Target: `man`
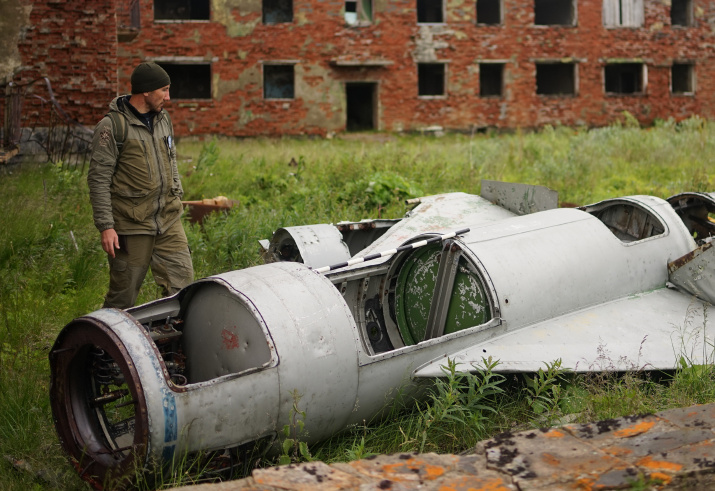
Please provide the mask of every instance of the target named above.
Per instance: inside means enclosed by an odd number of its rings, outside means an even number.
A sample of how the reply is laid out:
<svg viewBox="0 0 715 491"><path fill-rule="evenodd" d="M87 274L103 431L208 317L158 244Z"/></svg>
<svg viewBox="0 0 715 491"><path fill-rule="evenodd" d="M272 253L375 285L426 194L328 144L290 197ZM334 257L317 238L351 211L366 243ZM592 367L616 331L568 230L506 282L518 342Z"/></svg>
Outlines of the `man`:
<svg viewBox="0 0 715 491"><path fill-rule="evenodd" d="M170 77L160 66L152 62L138 64L131 76L131 94L115 98L110 104L110 113L97 124L94 132L88 182L95 226L100 231L102 248L108 255L110 270L110 285L103 306L124 309L134 305L141 285L149 268L165 296L175 293L193 280L193 268L186 236L181 222L183 190L177 168L172 121L163 106L169 99Z"/></svg>

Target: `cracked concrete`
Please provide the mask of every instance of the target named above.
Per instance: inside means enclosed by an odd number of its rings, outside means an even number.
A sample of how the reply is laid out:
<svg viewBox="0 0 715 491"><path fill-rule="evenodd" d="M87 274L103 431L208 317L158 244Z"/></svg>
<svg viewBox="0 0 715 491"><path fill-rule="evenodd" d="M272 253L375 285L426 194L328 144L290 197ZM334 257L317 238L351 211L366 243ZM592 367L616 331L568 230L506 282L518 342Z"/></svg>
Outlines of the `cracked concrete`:
<svg viewBox="0 0 715 491"><path fill-rule="evenodd" d="M569 424L562 427L500 434L491 439L479 443L473 451L462 455L404 454L385 455L346 463L326 464L318 461L285 466L254 470L251 477L235 481L189 487L190 491L319 490L400 490L417 489L430 491L467 490L559 490L666 489L712 489L715 485L715 404L668 410L654 415L632 416L586 424Z"/></svg>

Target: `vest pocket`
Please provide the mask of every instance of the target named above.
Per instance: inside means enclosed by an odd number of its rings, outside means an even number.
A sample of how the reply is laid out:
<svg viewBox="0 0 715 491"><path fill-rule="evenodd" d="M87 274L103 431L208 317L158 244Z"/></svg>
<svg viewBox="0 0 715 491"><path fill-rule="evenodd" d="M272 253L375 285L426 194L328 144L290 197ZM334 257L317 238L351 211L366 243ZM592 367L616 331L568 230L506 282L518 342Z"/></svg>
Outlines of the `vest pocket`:
<svg viewBox="0 0 715 491"><path fill-rule="evenodd" d="M135 222L142 222L155 213L156 206L155 200L150 197L133 197L115 196L112 201L113 207L113 212Z"/></svg>

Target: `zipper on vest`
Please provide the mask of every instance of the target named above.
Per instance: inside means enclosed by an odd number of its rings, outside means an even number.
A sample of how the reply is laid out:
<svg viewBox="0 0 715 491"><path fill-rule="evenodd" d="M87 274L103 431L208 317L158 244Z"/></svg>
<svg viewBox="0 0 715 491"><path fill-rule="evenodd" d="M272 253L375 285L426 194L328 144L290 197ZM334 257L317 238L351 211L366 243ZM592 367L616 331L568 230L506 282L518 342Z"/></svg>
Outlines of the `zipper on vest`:
<svg viewBox="0 0 715 491"><path fill-rule="evenodd" d="M161 230L159 224L159 219L158 217L161 212L161 201L162 197L165 193L164 186L165 185L164 180L160 155L156 140L153 133L156 126L157 121L154 121L154 124L150 132L155 154L155 160L157 164L157 167L160 184L160 191L157 197L157 211L154 217L156 227L157 235L161 235Z"/></svg>

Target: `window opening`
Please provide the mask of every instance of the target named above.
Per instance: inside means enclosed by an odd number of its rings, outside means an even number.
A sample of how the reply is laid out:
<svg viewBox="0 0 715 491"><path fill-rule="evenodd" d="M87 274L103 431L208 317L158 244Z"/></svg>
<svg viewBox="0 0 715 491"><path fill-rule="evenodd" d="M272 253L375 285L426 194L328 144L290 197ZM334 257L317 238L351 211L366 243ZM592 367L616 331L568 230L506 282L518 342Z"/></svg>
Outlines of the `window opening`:
<svg viewBox="0 0 715 491"><path fill-rule="evenodd" d="M417 23L443 23L444 19L443 4L442 0L417 0Z"/></svg>
<svg viewBox="0 0 715 491"><path fill-rule="evenodd" d="M575 9L573 0L535 0L534 6L535 20L535 25L575 25Z"/></svg>
<svg viewBox="0 0 715 491"><path fill-rule="evenodd" d="M292 0L263 0L263 24L288 23L293 22L293 4Z"/></svg>
<svg viewBox="0 0 715 491"><path fill-rule="evenodd" d="M640 63L618 63L605 66L605 92L617 94L631 94L642 93L644 90L644 66Z"/></svg>
<svg viewBox="0 0 715 491"><path fill-rule="evenodd" d="M154 0L154 20L210 20L210 0Z"/></svg>
<svg viewBox="0 0 715 491"><path fill-rule="evenodd" d="M264 99L293 99L295 94L294 85L294 65L281 64L279 65L264 65L263 69L264 81Z"/></svg>
<svg viewBox="0 0 715 491"><path fill-rule="evenodd" d="M481 63L479 69L480 97L499 97L503 96L503 81L504 63Z"/></svg>
<svg viewBox="0 0 715 491"><path fill-rule="evenodd" d="M671 8L670 12L671 24L674 26L689 26L693 25L693 15L692 0L671 0Z"/></svg>
<svg viewBox="0 0 715 491"><path fill-rule="evenodd" d="M418 96L440 96L445 95L445 64L441 63L418 63Z"/></svg>
<svg viewBox="0 0 715 491"><path fill-rule="evenodd" d="M501 0L477 0L476 4L477 16L477 23L490 25L493 24L501 24L502 20L501 9Z"/></svg>
<svg viewBox="0 0 715 491"><path fill-rule="evenodd" d="M576 95L576 81L575 72L576 65L573 63L536 63L536 93L540 95Z"/></svg>
<svg viewBox="0 0 715 491"><path fill-rule="evenodd" d="M207 63L196 64L184 63L170 63L160 62L159 64L167 73L171 79L170 96L175 99L212 99L211 82L211 65Z"/></svg>
<svg viewBox="0 0 715 491"><path fill-rule="evenodd" d="M611 27L641 27L644 22L644 15L643 0L603 0L603 20L604 26Z"/></svg>
<svg viewBox="0 0 715 491"><path fill-rule="evenodd" d="M646 210L629 203L616 203L597 204L592 207L586 207L586 211L599 219L620 240L625 243L628 243L660 235L665 232L665 226L658 218Z"/></svg>
<svg viewBox="0 0 715 491"><path fill-rule="evenodd" d="M376 128L375 122L377 83L346 83L346 100L347 116L346 127L347 131L359 131L372 130Z"/></svg>
<svg viewBox="0 0 715 491"><path fill-rule="evenodd" d="M345 20L347 24L352 25L368 24L372 22L372 5L371 0L345 0Z"/></svg>
<svg viewBox="0 0 715 491"><path fill-rule="evenodd" d="M695 92L694 85L694 68L692 63L673 63L671 70L671 92L674 94L690 94Z"/></svg>

